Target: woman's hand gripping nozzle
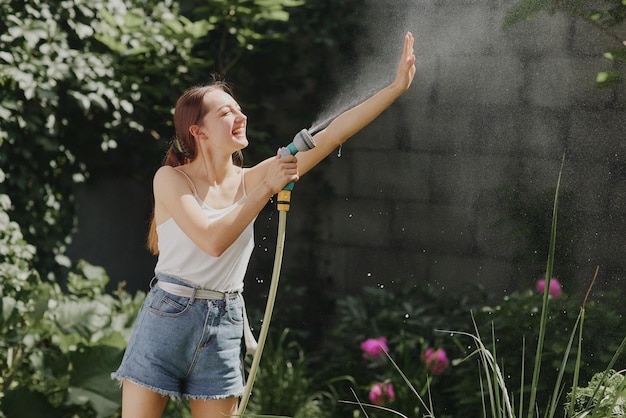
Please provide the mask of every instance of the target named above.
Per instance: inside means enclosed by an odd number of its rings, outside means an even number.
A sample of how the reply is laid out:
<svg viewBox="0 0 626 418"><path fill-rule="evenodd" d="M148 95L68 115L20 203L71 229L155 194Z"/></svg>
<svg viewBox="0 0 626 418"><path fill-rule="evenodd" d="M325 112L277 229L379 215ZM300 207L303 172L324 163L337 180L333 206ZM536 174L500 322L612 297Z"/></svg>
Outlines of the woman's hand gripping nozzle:
<svg viewBox="0 0 626 418"><path fill-rule="evenodd" d="M294 155L299 152L310 150L316 146L312 136L307 129L303 129L295 135L293 141L285 147L281 148L280 151L281 158L290 155ZM291 192L293 189L295 183L292 181L285 186L278 194L277 205L278 210L285 212L289 211L290 206Z"/></svg>

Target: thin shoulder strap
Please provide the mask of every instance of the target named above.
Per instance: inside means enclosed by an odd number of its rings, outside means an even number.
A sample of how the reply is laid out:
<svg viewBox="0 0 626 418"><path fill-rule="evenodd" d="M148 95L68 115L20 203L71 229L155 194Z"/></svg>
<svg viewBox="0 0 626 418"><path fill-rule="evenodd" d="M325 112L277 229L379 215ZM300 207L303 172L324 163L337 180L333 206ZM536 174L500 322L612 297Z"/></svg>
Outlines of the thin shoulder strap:
<svg viewBox="0 0 626 418"><path fill-rule="evenodd" d="M175 170L182 174L187 180L191 186L195 197L198 198L199 196L197 192L197 190L194 184L188 175L183 171L176 167L175 166Z"/></svg>
<svg viewBox="0 0 626 418"><path fill-rule="evenodd" d="M247 194L245 184L245 168L242 167L241 180L241 182L243 190L243 195L244 197L248 195Z"/></svg>

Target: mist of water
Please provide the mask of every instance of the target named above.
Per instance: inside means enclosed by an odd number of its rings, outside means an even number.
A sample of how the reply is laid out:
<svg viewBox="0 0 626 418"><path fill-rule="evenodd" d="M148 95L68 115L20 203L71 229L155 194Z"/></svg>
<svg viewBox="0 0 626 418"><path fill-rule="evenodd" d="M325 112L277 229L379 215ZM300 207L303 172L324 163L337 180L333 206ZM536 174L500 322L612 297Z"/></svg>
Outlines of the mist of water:
<svg viewBox="0 0 626 418"><path fill-rule="evenodd" d="M330 96L327 102L308 131L314 134L325 128L338 116L345 111L363 102L393 80L401 55L404 36L407 31L412 31L413 17L420 7L414 6L408 6L408 10L404 8L393 7L393 2L388 5L379 4L368 8L362 19L362 37L368 40L366 45L358 46L355 62L342 62L342 68L337 69L339 74L337 78L340 82L339 90ZM376 25L376 21L380 24L381 17L384 21L384 30ZM381 16L379 8L385 10L385 16Z"/></svg>
<svg viewBox="0 0 626 418"><path fill-rule="evenodd" d="M359 11L364 34L356 43L353 62L346 57L333 76L339 83L309 130L314 133L326 127L342 112L355 106L394 79L405 31L414 33L417 73L413 85L382 127L385 142L369 142L359 149L359 159L353 159L352 182L341 191L351 199L359 198L374 207L385 205L383 197L393 200L393 217L380 216L389 226L381 227L393 242L390 251L413 256L420 248L421 265L415 264L416 271L428 264L428 274L447 286L456 280L455 263L463 267L463 276L510 291L531 280L544 269L545 239L537 244L518 232L551 208L543 196L553 189L564 146L568 146L564 190L573 194L562 206L564 215L558 231L572 240L572 252L558 254L563 263L572 290L599 259L607 266L607 276L623 281L624 264L610 252L620 244L615 231L604 227L600 219L614 221L626 191L626 172L623 168L623 145L614 139L623 136L623 114L615 100L620 94L593 89L594 70L604 68L600 59L604 46L587 40L594 39L594 28L580 26L562 16L540 15L505 32L501 26L508 7L504 2L480 1L371 0ZM523 260L532 267L509 268L512 259ZM502 209L503 203L514 209L514 216ZM375 196L372 190L385 190ZM345 147L336 154L346 154ZM387 245L382 237L380 247ZM626 229L622 222L618 231Z"/></svg>

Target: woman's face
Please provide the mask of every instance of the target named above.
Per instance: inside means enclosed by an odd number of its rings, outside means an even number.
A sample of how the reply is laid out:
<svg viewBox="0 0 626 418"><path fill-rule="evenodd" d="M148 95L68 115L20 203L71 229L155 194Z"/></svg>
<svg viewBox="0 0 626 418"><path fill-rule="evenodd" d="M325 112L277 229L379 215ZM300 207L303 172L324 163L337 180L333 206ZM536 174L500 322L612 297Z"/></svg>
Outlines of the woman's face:
<svg viewBox="0 0 626 418"><path fill-rule="evenodd" d="M224 148L226 152L231 153L235 151L246 147L248 144L246 133L246 127L247 117L243 114L239 105L232 96L222 90L216 89L205 94L204 99L205 108L209 109L203 118L199 125L200 134L199 139L208 139L213 147L217 147Z"/></svg>

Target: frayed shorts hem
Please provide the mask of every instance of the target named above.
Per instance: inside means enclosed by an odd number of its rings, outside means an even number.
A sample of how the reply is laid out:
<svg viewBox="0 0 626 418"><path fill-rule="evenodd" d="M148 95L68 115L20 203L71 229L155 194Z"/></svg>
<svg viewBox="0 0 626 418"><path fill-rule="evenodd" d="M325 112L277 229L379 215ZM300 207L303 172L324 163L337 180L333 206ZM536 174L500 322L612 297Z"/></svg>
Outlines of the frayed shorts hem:
<svg viewBox="0 0 626 418"><path fill-rule="evenodd" d="M112 373L111 378L118 381L121 387L124 380L127 380L133 383L163 396L167 396L179 401L182 399L193 400L219 400L243 396L243 391L238 393L222 395L196 395L166 390L141 382L134 378L120 375L116 373Z"/></svg>

